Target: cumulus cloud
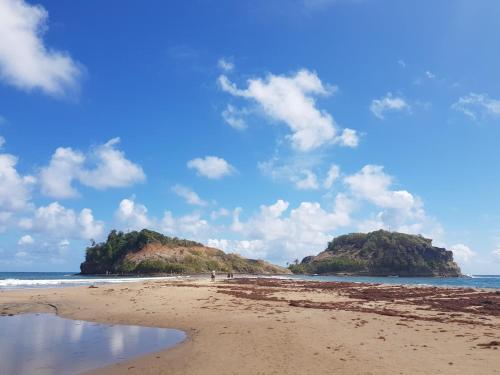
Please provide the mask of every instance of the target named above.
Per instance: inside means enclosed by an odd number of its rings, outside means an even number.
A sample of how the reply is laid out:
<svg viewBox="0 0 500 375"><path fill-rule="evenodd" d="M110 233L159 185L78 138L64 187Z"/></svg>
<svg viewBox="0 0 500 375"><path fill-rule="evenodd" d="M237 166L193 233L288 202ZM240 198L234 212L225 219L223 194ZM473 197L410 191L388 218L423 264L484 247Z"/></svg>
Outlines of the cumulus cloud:
<svg viewBox="0 0 500 375"><path fill-rule="evenodd" d="M231 228L235 232L245 236L245 241L249 241L246 254L250 251L254 251L261 257L281 262L315 253L324 248L326 244L332 237L332 232L338 228L350 224L350 213L352 209L352 202L343 194L337 194L333 211L325 210L318 202L301 202L298 207L289 210L289 202L282 200L277 200L274 204L261 206L260 211L246 220L240 220L241 209L235 210ZM233 241L227 244L234 245L238 243Z"/></svg>
<svg viewBox="0 0 500 375"><path fill-rule="evenodd" d="M206 242L206 246L217 248L229 253L236 253L248 258L261 259L267 257L267 252L266 245L264 241L258 240L233 240L213 238L209 238Z"/></svg>
<svg viewBox="0 0 500 375"><path fill-rule="evenodd" d="M202 236L208 235L211 229L210 225L207 220L203 219L200 214L196 213L186 215L178 217L175 217L170 211L166 211L160 223L159 229L165 233L172 236L198 238Z"/></svg>
<svg viewBox="0 0 500 375"><path fill-rule="evenodd" d="M144 205L136 203L133 199L123 199L120 203L118 208L115 214L115 218L118 223L127 230L139 230L152 227L153 221L148 218L148 210Z"/></svg>
<svg viewBox="0 0 500 375"><path fill-rule="evenodd" d="M233 174L235 170L235 168L229 164L225 159L214 156L206 156L203 158L196 158L191 160L187 162L187 167L191 169L195 169L199 175L206 177L210 179L219 179L225 176Z"/></svg>
<svg viewBox="0 0 500 375"><path fill-rule="evenodd" d="M19 239L18 244L18 245L22 246L29 245L33 244L35 242L32 236L30 235L24 235Z"/></svg>
<svg viewBox="0 0 500 375"><path fill-rule="evenodd" d="M450 249L453 253L454 256L454 260L460 264L466 264L470 262L475 255L476 257L476 253L467 246L463 244L459 243L461 244L456 244L450 247Z"/></svg>
<svg viewBox="0 0 500 375"><path fill-rule="evenodd" d="M338 127L333 118L330 114L317 108L315 97L329 95L336 89L332 87L326 87L314 72L304 69L290 76L268 74L265 78L248 79L248 88L240 89L224 75L219 76L218 82L222 90L232 95L250 100L256 103L266 116L273 120L286 124L292 133L289 137L294 148L303 151L308 151L329 143L338 143L345 146L354 147L358 142L353 140L357 137L355 131L351 130L343 136L338 136Z"/></svg>
<svg viewBox="0 0 500 375"><path fill-rule="evenodd" d="M58 238L93 239L100 238L104 230L104 223L93 218L92 210L85 208L78 213L72 209L64 207L57 202L53 202L48 205L39 207L35 211L33 217L22 219L19 224L22 229L43 233L53 238Z"/></svg>
<svg viewBox="0 0 500 375"><path fill-rule="evenodd" d="M315 190L319 188L319 185L316 174L309 170L304 170L302 173L302 178L298 178L295 182L295 186L300 190Z"/></svg>
<svg viewBox="0 0 500 375"><path fill-rule="evenodd" d="M389 112L410 111L410 106L403 98L394 96L389 92L386 96L381 98L372 100L370 107L370 111L379 119L384 119L385 113Z"/></svg>
<svg viewBox="0 0 500 375"><path fill-rule="evenodd" d="M85 156L81 152L75 151L70 148L59 147L54 153L48 166L43 168L40 173L40 180L42 193L48 196L62 199L65 198L70 198L79 196L78 192L72 185L73 180L78 177L85 160Z"/></svg>
<svg viewBox="0 0 500 375"><path fill-rule="evenodd" d="M243 116L249 112L243 110L239 110L232 105L228 104L226 108L222 112L222 116L225 122L235 129L239 130L243 130L247 128L247 125L245 121Z"/></svg>
<svg viewBox="0 0 500 375"><path fill-rule="evenodd" d="M90 153L89 158L95 160L96 167L92 169L86 169L81 171L80 181L85 185L99 189L103 189L129 186L137 182L145 181L145 175L141 167L125 158L124 152L116 149L115 147L120 141L119 137L112 139L103 145L98 146Z"/></svg>
<svg viewBox="0 0 500 375"><path fill-rule="evenodd" d="M500 100L495 99L491 98L486 94L482 94L470 93L470 94L459 98L457 102L452 105L452 109L461 112L473 120L477 120L479 117L483 117L487 116L496 117L500 116Z"/></svg>
<svg viewBox="0 0 500 375"><path fill-rule="evenodd" d="M359 138L356 131L352 129L346 128L344 130L343 128L341 135L335 139L335 143L340 144L344 146L354 148L358 146L359 142Z"/></svg>
<svg viewBox="0 0 500 375"><path fill-rule="evenodd" d="M142 167L127 159L123 151L117 149L116 145L120 142L120 138L114 138L107 142L94 148L86 154L69 148L60 147L56 150L47 166L42 168L40 172L40 180L42 192L48 196L61 199L79 196L78 190L73 186L73 181L78 181L82 184L100 190L130 186L135 183L145 181L145 176Z"/></svg>
<svg viewBox="0 0 500 375"><path fill-rule="evenodd" d="M340 167L336 165L331 165L330 169L328 170L327 175L323 183L323 188L328 189L332 187L333 183L337 180L340 175Z"/></svg>
<svg viewBox="0 0 500 375"><path fill-rule="evenodd" d="M0 232L4 231L12 220L13 215L31 208L31 188L35 181L34 177L28 175L24 177L17 172L16 165L18 160L15 156L8 154L0 154Z"/></svg>
<svg viewBox="0 0 500 375"><path fill-rule="evenodd" d="M293 183L295 187L300 190L316 189L319 187L316 174L311 170L315 161L311 162L310 160L294 159L287 161L284 163L280 162L276 157L266 161L258 163L258 168L263 175L271 177L274 180L284 180Z"/></svg>
<svg viewBox="0 0 500 375"><path fill-rule="evenodd" d="M441 230L441 226L431 218L426 215L421 199L406 190L393 190L392 187L394 181L393 177L385 173L383 166L373 165L366 165L359 172L345 177L344 182L348 188L349 193L357 200L371 203L381 210L374 216L361 222L359 226L362 230L387 229L396 230L409 233L439 234Z"/></svg>
<svg viewBox="0 0 500 375"><path fill-rule="evenodd" d="M72 59L67 52L62 52L46 46L42 38L44 33L47 29L48 12L40 5L31 5L23 0L1 0L0 5L0 58L0 76L5 82L25 90L39 89L50 95L62 95L77 87L81 71L79 64Z"/></svg>
<svg viewBox="0 0 500 375"><path fill-rule="evenodd" d="M229 72L233 70L234 68L234 64L231 62L223 58L220 58L217 64L219 68L226 72Z"/></svg>
<svg viewBox="0 0 500 375"><path fill-rule="evenodd" d="M177 217L173 215L171 211L165 211L163 217L159 218L149 215L147 207L145 205L138 203L132 198L128 199L123 199L120 203L118 208L115 213L116 225L124 230L139 230L147 228L159 231L168 235L193 239L197 239L201 236L208 236L211 230L210 224L198 213L193 213Z"/></svg>
<svg viewBox="0 0 500 375"><path fill-rule="evenodd" d="M30 197L30 186L35 183L35 179L31 176L21 176L16 169L16 165L18 160L15 156L8 154L0 154L0 211L14 212L28 208Z"/></svg>
<svg viewBox="0 0 500 375"><path fill-rule="evenodd" d="M201 199L199 195L194 191L190 188L179 184L172 187L172 191L180 197L184 199L188 204L202 206L206 206L207 204L206 200Z"/></svg>
<svg viewBox="0 0 500 375"><path fill-rule="evenodd" d="M225 208L219 208L219 209L212 211L210 216L212 220L216 220L222 217L226 217L230 215L230 211Z"/></svg>
<svg viewBox="0 0 500 375"><path fill-rule="evenodd" d="M293 183L295 187L300 190L316 190L322 187L326 189L330 188L340 172L339 166L332 165L326 173L323 183L320 183L321 168L318 167L321 162L321 158L308 155L307 157L296 157L286 158L281 162L278 157L274 157L267 161L258 163L258 168L262 174L270 177L275 180L284 180Z"/></svg>

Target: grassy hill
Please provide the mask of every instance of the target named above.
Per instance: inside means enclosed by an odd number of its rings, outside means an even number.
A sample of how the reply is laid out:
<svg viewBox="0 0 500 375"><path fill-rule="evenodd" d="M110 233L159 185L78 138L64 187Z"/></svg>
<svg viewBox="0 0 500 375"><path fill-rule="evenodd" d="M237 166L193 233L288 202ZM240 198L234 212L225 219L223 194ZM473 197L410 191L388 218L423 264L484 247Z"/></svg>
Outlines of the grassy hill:
<svg viewBox="0 0 500 375"><path fill-rule="evenodd" d="M187 274L204 273L213 271L258 274L281 274L292 273L288 269L270 264L261 260L246 259L237 254L227 254L218 249L207 247L200 243L188 240L169 237L154 231L143 229L144 230L125 233L114 230L110 232L105 242L94 244L86 249L86 257L80 268L82 274L104 274L108 272L115 274L119 273L134 274L169 273L182 273Z"/></svg>
<svg viewBox="0 0 500 375"><path fill-rule="evenodd" d="M445 249L432 246L432 240L418 235L414 235L381 230L369 233L354 233L337 237L330 242L325 250L317 255L304 258L301 263L289 267L295 273L324 274L342 274L384 276L394 275L403 276L442 276L453 277L462 275L460 269L453 259L453 253Z"/></svg>

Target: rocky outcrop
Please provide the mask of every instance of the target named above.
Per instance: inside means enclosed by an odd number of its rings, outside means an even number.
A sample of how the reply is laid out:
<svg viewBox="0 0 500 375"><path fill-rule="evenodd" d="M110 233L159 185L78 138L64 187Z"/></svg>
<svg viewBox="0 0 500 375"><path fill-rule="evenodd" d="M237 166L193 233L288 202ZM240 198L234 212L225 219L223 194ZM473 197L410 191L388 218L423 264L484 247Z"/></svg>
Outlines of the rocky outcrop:
<svg viewBox="0 0 500 375"><path fill-rule="evenodd" d="M81 274L103 274L110 273L141 274L164 273L191 274L211 272L211 271L256 274L291 274L290 270L269 263L261 260L246 259L237 254L226 254L221 250L209 247L194 241L168 237L154 231L143 229L144 230L125 233L112 230L105 242L93 245L87 248L85 261L80 266Z"/></svg>
<svg viewBox="0 0 500 375"><path fill-rule="evenodd" d="M446 249L433 246L432 241L419 235L414 235L381 230L369 233L354 233L337 237L328 244L327 249L316 256L309 256L303 259L301 263L289 267L294 273L326 274L340 274L378 276L391 276L454 277L461 276L460 268L453 260L453 253Z"/></svg>

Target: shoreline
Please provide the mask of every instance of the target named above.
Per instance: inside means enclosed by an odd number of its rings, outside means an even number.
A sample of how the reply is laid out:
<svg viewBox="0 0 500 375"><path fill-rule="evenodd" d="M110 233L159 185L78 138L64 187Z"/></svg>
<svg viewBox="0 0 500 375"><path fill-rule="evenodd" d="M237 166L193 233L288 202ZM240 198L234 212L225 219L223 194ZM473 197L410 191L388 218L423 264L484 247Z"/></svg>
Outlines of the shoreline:
<svg viewBox="0 0 500 375"><path fill-rule="evenodd" d="M181 329L188 335L184 342L172 348L93 371L88 374L231 374L333 373L376 374L475 373L500 374L500 347L490 343L500 341L500 292L480 289L400 286L359 284L344 282L332 283L264 278L211 281L199 280L150 280L133 283L99 285L94 288L84 287L5 290L0 293L0 315L28 312L56 312L60 317L106 323Z"/></svg>
<svg viewBox="0 0 500 375"><path fill-rule="evenodd" d="M500 275L477 275L470 277L447 278L443 277L404 277L370 276L333 275L285 274L237 274L236 278L251 278L301 280L315 282L351 282L361 284L373 284L411 286L423 286L447 288L466 288L496 290L500 290ZM170 280L206 280L210 279L210 274L194 274L172 275L168 274L134 275L87 275L81 276L74 273L55 273L54 277L35 278L31 272L29 277L8 277L0 279L0 291L30 289L61 288L79 286L131 283L143 281ZM218 282L228 280L223 273L217 275ZM23 273L13 273L14 276ZM40 273L46 276L47 273Z"/></svg>

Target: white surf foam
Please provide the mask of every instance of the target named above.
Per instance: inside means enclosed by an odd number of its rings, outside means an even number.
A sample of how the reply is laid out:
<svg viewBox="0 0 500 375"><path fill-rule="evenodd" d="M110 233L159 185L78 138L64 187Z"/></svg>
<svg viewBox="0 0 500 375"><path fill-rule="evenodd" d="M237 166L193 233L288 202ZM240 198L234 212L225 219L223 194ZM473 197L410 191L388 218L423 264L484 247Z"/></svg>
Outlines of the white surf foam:
<svg viewBox="0 0 500 375"><path fill-rule="evenodd" d="M8 279L0 280L0 289L4 288L25 288L34 287L53 286L76 285L108 284L137 282L151 280L169 280L177 278L185 278L189 276L169 276L167 277L153 277L119 278L82 278L60 279L34 279L30 280L24 279Z"/></svg>

